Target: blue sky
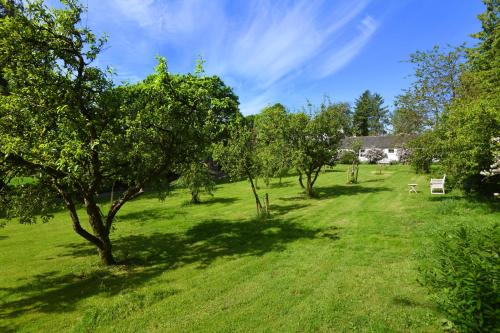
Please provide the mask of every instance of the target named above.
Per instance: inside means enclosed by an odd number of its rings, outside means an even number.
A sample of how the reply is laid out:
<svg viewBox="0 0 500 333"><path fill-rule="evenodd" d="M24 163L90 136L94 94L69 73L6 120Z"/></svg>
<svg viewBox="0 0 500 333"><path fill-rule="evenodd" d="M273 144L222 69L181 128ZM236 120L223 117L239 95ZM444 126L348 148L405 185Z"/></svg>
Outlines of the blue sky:
<svg viewBox="0 0 500 333"><path fill-rule="evenodd" d="M410 64L402 62L414 51L430 49L434 45L457 45L465 41L471 43L470 34L481 29L475 16L484 10L480 0L305 0L299 1L255 0L87 0L88 15L83 19L96 34L106 33L109 37L108 45L98 59L98 66L112 66L117 73L116 81L137 81L152 72L156 63L155 55L166 56L171 71L184 73L193 70L199 54L206 60L206 73L219 75L239 96L243 114L257 113L263 106L279 102L294 110L300 108L308 100L318 104L326 94L333 100L352 102L366 89L380 93L391 109L393 98L409 85L408 75L412 72Z"/></svg>

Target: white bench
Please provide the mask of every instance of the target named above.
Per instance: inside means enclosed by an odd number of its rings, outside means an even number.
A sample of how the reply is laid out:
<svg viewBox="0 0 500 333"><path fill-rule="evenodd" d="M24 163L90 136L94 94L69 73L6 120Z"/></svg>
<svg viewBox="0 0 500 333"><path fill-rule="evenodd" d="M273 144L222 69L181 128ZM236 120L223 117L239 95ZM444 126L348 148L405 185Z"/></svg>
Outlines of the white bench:
<svg viewBox="0 0 500 333"><path fill-rule="evenodd" d="M445 181L446 175L444 175L442 179L433 179L431 178L430 182L430 186L431 194L445 194Z"/></svg>

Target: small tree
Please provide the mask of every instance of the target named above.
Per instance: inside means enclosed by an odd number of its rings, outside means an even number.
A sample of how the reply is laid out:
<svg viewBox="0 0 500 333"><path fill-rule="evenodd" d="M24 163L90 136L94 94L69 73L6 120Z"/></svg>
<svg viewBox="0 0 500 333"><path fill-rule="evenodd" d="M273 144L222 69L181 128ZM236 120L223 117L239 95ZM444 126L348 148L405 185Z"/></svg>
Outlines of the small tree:
<svg viewBox="0 0 500 333"><path fill-rule="evenodd" d="M351 184L356 184L358 180L359 164L359 153L362 147L362 141L358 139L356 139L352 142L351 147L351 151L353 152L354 156L351 163L352 163L348 170L348 178L347 182Z"/></svg>
<svg viewBox="0 0 500 333"><path fill-rule="evenodd" d="M203 162L194 162L185 167L182 171L182 175L179 180L179 183L188 188L190 192L191 196L191 203L196 204L201 202L199 195L203 191L212 196L215 189L215 182L213 177L211 174L207 164Z"/></svg>
<svg viewBox="0 0 500 333"><path fill-rule="evenodd" d="M407 143L407 147L410 151L409 156L409 162L412 166L416 173L429 173L431 164L434 159L439 158L439 138L436 132L432 131L427 131L422 134L418 137L412 140Z"/></svg>
<svg viewBox="0 0 500 333"><path fill-rule="evenodd" d="M255 179L261 172L261 164L257 152L257 145L256 136L254 130L247 125L243 117L236 119L228 125L228 138L222 142L215 144L213 151L214 160L221 165L223 171L229 175L231 179L236 180L243 178L247 178L250 183L256 206L257 215L260 216L266 214L257 191L255 183Z"/></svg>
<svg viewBox="0 0 500 333"><path fill-rule="evenodd" d="M309 112L302 112L290 115L290 122L291 126L290 139L293 151L293 163L299 174L299 183L305 189L306 193L310 198L314 196L313 186L323 166L334 164L340 142L344 135L342 128L343 124L344 114L340 113L338 108L332 108L330 105L323 103L318 110L312 110L312 106L309 104ZM304 174L306 178L306 185L304 186L302 177Z"/></svg>
<svg viewBox="0 0 500 333"><path fill-rule="evenodd" d="M288 115L284 106L280 104L276 104L265 108L255 117L254 126L258 146L257 151L262 167L262 175L267 186L272 177L279 177L281 184L281 178L286 175L291 166L291 151L288 138L289 134L289 120Z"/></svg>

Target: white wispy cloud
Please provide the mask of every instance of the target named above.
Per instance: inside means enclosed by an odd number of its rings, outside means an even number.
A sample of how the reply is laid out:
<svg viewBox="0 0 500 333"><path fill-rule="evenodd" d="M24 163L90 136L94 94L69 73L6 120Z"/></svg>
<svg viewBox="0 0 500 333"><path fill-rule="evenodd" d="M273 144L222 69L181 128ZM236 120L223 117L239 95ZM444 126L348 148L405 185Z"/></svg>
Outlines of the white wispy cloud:
<svg viewBox="0 0 500 333"><path fill-rule="evenodd" d="M281 8L275 4L270 10L268 4L257 9L254 18L241 36L236 36L236 41L227 47L229 57L226 61L224 71L233 72L241 76L251 78L264 89L285 77L298 71L327 46L330 38L337 32L343 28L365 7L367 1L361 1L355 4L350 3L330 13L326 21L324 17L322 2L300 1L291 7Z"/></svg>
<svg viewBox="0 0 500 333"><path fill-rule="evenodd" d="M371 16L366 16L358 27L359 33L356 37L345 45L339 50L333 53L324 64L318 74L319 78L330 76L347 65L362 49L372 36L378 27L378 23Z"/></svg>
<svg viewBox="0 0 500 333"><path fill-rule="evenodd" d="M295 1L279 0L234 1L230 0L111 0L104 2L97 0L90 0L89 7L96 7L108 17L113 17L113 23L107 23L111 26L119 24L124 27L136 26L137 33L125 33L116 39L131 52L121 54L124 64L136 64L137 58L150 50L152 57L163 50L174 53L175 70L188 71L200 53L205 59L207 72L231 78L241 99L243 112L255 112L279 96L280 91L289 81L298 80L304 81L327 77L344 67L359 53L372 37L379 23L365 12L371 0L352 1L348 0L299 0ZM135 76L130 68L124 76ZM107 25L104 20L100 24Z"/></svg>

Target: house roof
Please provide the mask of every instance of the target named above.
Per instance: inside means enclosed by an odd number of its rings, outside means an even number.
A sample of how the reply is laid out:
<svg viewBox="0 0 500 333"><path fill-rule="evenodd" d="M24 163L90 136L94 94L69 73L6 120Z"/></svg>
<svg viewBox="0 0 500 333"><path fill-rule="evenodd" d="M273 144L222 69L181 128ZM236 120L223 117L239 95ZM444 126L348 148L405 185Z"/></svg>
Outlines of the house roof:
<svg viewBox="0 0 500 333"><path fill-rule="evenodd" d="M382 149L387 148L396 148L401 146L406 143L410 140L416 138L416 135L387 135L383 136L368 136L348 137L344 138L341 143L341 149L350 149L354 140L361 140L362 144L362 149L378 148Z"/></svg>

